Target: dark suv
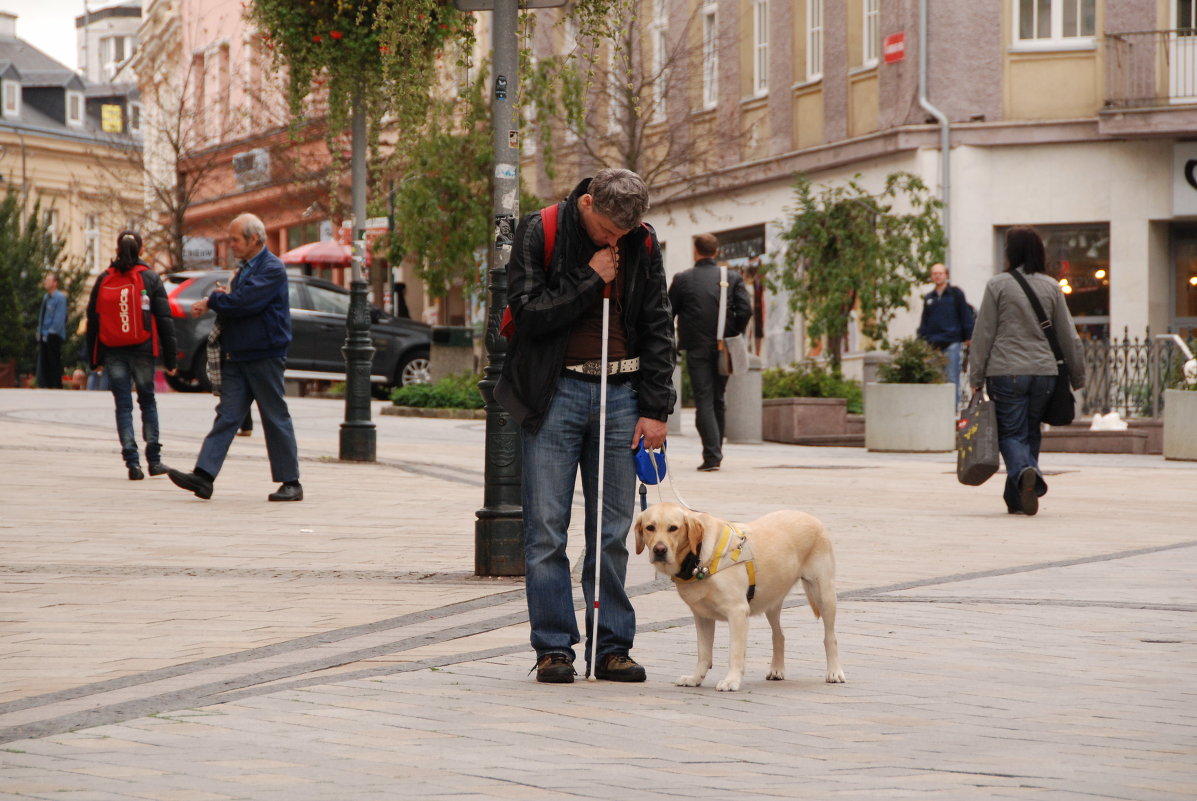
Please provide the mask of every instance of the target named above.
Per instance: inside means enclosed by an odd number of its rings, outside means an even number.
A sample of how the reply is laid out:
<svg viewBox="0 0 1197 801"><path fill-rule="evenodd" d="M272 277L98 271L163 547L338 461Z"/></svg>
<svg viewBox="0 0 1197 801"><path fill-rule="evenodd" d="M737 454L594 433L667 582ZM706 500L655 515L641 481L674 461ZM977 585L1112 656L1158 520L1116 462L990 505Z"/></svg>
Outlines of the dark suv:
<svg viewBox="0 0 1197 801"><path fill-rule="evenodd" d="M309 276L289 275L289 292L292 323L292 339L287 356L286 377L291 378L336 381L345 381L345 364L341 349L345 342L350 293L347 289L327 281ZM216 315L210 312L199 318L189 316L192 303L209 295L218 281L228 287L232 273L224 270L200 270L166 274L164 279L178 338L178 376L166 376L170 386L179 391L207 391L211 388L206 375L206 343ZM431 327L423 323L393 317L371 307L372 323L369 334L374 349L371 382L376 394L384 397L391 387L429 382Z"/></svg>

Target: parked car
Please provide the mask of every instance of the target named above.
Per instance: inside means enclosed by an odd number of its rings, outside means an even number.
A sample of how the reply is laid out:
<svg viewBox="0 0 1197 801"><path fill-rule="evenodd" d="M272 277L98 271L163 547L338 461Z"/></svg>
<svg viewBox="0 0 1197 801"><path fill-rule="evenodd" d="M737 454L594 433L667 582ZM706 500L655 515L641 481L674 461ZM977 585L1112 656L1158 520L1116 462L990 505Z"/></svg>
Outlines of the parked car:
<svg viewBox="0 0 1197 801"><path fill-rule="evenodd" d="M345 342L350 293L344 287L310 276L292 275L288 277L293 338L287 355L286 376L290 378L337 381L345 381L345 362L341 350ZM199 318L190 317L190 307L195 301L208 296L218 281L228 286L233 273L225 270L197 270L166 274L164 278L178 339L178 376L166 376L170 386L178 391L210 391L206 372L206 345L215 317L212 311ZM376 395L384 398L393 387L429 382L431 327L423 323L394 317L371 307L370 339L375 350L372 363L371 382Z"/></svg>

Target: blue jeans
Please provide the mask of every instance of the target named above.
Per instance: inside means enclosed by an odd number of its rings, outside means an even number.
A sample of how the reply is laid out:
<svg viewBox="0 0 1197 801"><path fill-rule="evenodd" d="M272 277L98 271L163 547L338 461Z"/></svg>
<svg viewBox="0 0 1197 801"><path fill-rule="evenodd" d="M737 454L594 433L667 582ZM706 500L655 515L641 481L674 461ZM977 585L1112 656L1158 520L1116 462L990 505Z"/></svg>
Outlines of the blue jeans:
<svg viewBox="0 0 1197 801"><path fill-rule="evenodd" d="M963 342L955 342L948 345L943 351L946 358L946 380L950 383L954 384L956 389L956 401L958 407L961 393L960 378L962 360Z"/></svg>
<svg viewBox="0 0 1197 801"><path fill-rule="evenodd" d="M987 378L988 393L995 406L1000 449L1007 472L1004 495L1008 510L1022 509L1018 497L1017 478L1024 469L1033 468L1037 477L1036 490L1038 497L1046 494L1047 486L1041 475L1038 464L1042 434L1041 426L1044 413L1055 387L1057 375L1020 375L1016 376L995 376Z"/></svg>
<svg viewBox="0 0 1197 801"><path fill-rule="evenodd" d="M540 430L534 434L522 432L523 473L522 496L525 543L526 592L531 626L531 643L539 658L551 652L574 656L573 645L580 642L566 548L576 476L581 468L585 509L585 553L582 580L586 609L587 645L593 628L595 533L597 522L597 487L600 384L562 376ZM636 628L635 615L624 586L628 554L625 542L633 519L636 477L631 442L639 415L637 394L630 384L608 384L599 626L597 655L629 654Z"/></svg>
<svg viewBox="0 0 1197 801"><path fill-rule="evenodd" d="M704 464L720 464L722 459L722 444L725 428L725 393L728 377L720 375L718 369L719 351L701 350L688 350L686 359L696 410L696 424L702 443L702 458Z"/></svg>
<svg viewBox="0 0 1197 801"><path fill-rule="evenodd" d="M105 371L115 402L116 425L124 461L129 466L138 466L139 454L134 432L132 414L132 390L135 385L140 410L147 462L152 465L161 461L161 446L159 440L159 425L154 386L155 359L151 356L131 355L110 352L105 355Z"/></svg>
<svg viewBox="0 0 1197 801"><path fill-rule="evenodd" d="M225 360L222 366L220 398L213 427L205 438L196 465L214 478L218 475L231 444L240 429L253 402L257 402L262 423L273 480L277 482L298 481L299 475L297 448L293 425L285 399L284 358L244 361Z"/></svg>

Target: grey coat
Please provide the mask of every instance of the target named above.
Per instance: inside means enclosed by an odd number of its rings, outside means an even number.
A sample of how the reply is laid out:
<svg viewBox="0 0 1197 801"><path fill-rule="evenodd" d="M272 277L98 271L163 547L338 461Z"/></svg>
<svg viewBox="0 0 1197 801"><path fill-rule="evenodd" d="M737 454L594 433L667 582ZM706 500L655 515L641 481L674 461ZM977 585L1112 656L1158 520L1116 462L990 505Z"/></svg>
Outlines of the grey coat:
<svg viewBox="0 0 1197 801"><path fill-rule="evenodd" d="M1049 343L1040 327L1034 311L1025 293L1017 281L1006 272L989 279L976 319L969 359L969 384L973 387L983 386L985 377L1005 375L1057 375L1056 361ZM1080 340L1060 287L1050 276L1040 273L1024 274L1051 321L1064 356L1073 388L1082 388L1085 382L1085 368Z"/></svg>

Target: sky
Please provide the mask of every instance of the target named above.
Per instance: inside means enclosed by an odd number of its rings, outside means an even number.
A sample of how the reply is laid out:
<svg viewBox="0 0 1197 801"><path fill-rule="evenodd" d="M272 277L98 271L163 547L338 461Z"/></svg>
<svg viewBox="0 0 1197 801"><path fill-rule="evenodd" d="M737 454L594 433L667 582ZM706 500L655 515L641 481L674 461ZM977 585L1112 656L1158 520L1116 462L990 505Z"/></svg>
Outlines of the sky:
<svg viewBox="0 0 1197 801"><path fill-rule="evenodd" d="M75 19L84 13L84 0L0 0L0 9L17 15L16 30L17 37L26 41L53 58L73 69L78 68ZM98 9L113 4L102 0L88 0L89 8Z"/></svg>

